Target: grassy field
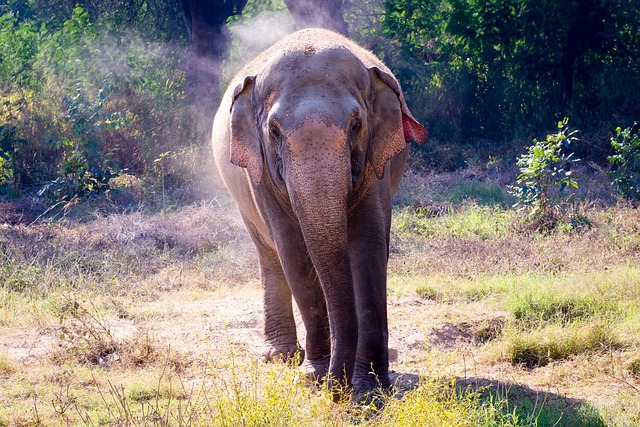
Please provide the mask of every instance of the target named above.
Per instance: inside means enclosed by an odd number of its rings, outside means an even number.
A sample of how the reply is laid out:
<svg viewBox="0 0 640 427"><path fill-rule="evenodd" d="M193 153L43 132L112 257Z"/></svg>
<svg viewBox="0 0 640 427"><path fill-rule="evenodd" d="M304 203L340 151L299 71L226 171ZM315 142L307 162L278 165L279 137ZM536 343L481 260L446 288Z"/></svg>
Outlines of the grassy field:
<svg viewBox="0 0 640 427"><path fill-rule="evenodd" d="M311 384L291 366L258 362L262 313L256 255L230 200L219 188L204 202L171 204L163 211L131 201L123 207L133 183L107 197L62 209L41 218L24 214L26 201L0 203L0 426L74 425L161 426L636 426L640 423L640 211L623 204L582 203L554 232L541 233L525 228L523 214L509 207L512 202L500 182L472 174L427 176L409 171L394 210L389 278L389 319L395 389L368 405L334 404L325 391Z"/></svg>

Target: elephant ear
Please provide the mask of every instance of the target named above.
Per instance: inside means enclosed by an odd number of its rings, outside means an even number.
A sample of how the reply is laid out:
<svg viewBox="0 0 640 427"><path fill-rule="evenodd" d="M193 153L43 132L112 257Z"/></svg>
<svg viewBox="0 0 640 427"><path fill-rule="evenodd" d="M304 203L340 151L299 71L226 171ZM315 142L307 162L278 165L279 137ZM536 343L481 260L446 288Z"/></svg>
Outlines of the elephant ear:
<svg viewBox="0 0 640 427"><path fill-rule="evenodd" d="M255 81L255 76L248 76L234 88L231 109L231 132L230 155L230 162L235 165L247 169L251 181L254 187L258 186L261 180L263 166L261 149L256 116L256 108L253 99L253 89Z"/></svg>
<svg viewBox="0 0 640 427"><path fill-rule="evenodd" d="M384 170L387 163L391 158L405 150L407 143L415 142L421 144L425 143L427 139L427 133L423 126L415 120L407 106L399 84L393 75L374 66L370 71L374 87L374 96L372 105L373 117L372 139L369 148L369 158L376 175L380 180L384 175Z"/></svg>

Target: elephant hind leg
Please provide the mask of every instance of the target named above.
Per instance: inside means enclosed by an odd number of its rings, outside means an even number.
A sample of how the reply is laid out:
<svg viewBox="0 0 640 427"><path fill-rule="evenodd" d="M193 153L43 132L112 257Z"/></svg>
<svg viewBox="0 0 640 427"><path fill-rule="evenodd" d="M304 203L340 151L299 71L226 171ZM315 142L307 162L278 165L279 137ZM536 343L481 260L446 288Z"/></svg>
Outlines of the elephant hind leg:
<svg viewBox="0 0 640 427"><path fill-rule="evenodd" d="M257 250L259 260L261 283L263 292L264 326L263 332L265 341L261 352L263 360L268 362L277 361L287 361L298 357L298 364L304 360L304 351L298 343L292 304L292 295L288 285L276 250L265 242L254 225L243 215L243 219Z"/></svg>

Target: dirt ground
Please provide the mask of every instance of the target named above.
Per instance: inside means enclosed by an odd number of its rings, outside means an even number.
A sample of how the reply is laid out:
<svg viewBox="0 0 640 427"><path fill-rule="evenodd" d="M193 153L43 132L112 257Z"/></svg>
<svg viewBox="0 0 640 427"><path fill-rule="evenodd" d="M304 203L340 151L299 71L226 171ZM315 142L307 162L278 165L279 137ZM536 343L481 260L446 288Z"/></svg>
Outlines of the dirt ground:
<svg viewBox="0 0 640 427"><path fill-rule="evenodd" d="M515 394L525 393L533 399L558 400L562 404L584 401L595 404L637 385L618 378L606 369L607 357L599 359L578 358L534 370L527 370L487 356L484 341L490 341L492 332L498 335L507 313L486 312L484 307L469 305L463 307L416 298L389 298L390 352L392 377L401 391L406 391L416 385L421 375L455 377L459 387L491 387L495 390L505 390ZM124 318L104 318L115 339L131 338L144 331L161 344L179 352L197 357L204 354L224 354L230 349L236 349L260 357L263 306L257 280L241 288L218 292L195 292L191 291L167 293L154 301L140 303L128 308L130 314ZM47 356L56 346L56 328L44 325L33 328L11 328L0 333L0 353L6 354L25 369L46 362ZM603 364L586 378L581 373L599 363ZM299 334L303 346L304 328L297 314Z"/></svg>

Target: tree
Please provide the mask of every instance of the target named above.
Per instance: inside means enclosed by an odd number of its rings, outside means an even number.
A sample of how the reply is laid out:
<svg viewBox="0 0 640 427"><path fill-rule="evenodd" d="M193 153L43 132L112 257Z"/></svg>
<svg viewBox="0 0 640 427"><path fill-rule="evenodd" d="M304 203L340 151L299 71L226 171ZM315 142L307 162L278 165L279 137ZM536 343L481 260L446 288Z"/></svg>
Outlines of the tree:
<svg viewBox="0 0 640 427"><path fill-rule="evenodd" d="M216 100L220 82L220 67L224 58L227 54L230 43L230 34L226 24L229 17L240 14L249 0L180 0L189 39L190 47L187 62L187 97L198 104L207 100ZM314 27L324 27L348 35L347 25L343 18L343 0L329 0L321 2L316 2L309 0L284 0L287 6L299 28Z"/></svg>

